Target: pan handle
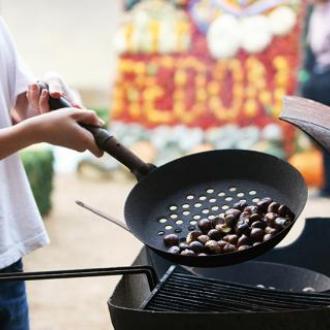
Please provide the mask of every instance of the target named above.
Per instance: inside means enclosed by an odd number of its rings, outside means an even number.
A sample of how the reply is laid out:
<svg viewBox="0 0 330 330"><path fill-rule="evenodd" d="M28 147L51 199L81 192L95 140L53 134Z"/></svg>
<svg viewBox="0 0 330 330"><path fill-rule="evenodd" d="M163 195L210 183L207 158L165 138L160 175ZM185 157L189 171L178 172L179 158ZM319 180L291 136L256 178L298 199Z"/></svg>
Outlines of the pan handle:
<svg viewBox="0 0 330 330"><path fill-rule="evenodd" d="M155 287L158 281L157 276L153 267L147 265L143 266L120 267L104 268L80 269L66 270L46 271L28 272L0 273L0 281L17 281L40 280L57 279L74 278L87 277L106 276L110 276L132 274L145 274L147 278L150 289L151 291Z"/></svg>
<svg viewBox="0 0 330 330"><path fill-rule="evenodd" d="M127 225L120 221L108 215L103 212L92 207L81 201L78 200L74 202L81 207L88 210L89 211L110 222L120 227L130 233L132 233L131 232L127 226Z"/></svg>
<svg viewBox="0 0 330 330"><path fill-rule="evenodd" d="M115 137L110 134L106 129L90 125L81 125L85 128L92 133L95 139L96 143L100 149L106 152L116 159L121 163L130 169L130 170L135 176L139 180L145 176L151 171L155 168L155 165L146 163L143 161L127 148L121 144ZM50 110L54 110L58 109L72 106L70 102L64 97L56 98L49 97L49 104ZM40 89L48 89L48 85L43 82L38 82Z"/></svg>

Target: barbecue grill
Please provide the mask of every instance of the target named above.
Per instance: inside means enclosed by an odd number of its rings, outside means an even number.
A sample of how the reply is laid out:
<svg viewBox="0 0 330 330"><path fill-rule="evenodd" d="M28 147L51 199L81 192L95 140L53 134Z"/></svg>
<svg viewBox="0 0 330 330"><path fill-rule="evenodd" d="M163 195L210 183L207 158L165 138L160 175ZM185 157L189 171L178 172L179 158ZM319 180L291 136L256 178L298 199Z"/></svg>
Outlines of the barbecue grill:
<svg viewBox="0 0 330 330"><path fill-rule="evenodd" d="M182 330L213 329L220 326L233 330L265 329L274 330L310 330L330 330L330 309L323 304L328 305L329 293L325 292L321 294L312 295L304 294L301 298L300 293L293 293L278 291L253 289L252 294L249 287L221 281L221 272L219 267L218 282L214 280L199 278L181 268L171 269L171 264L150 250L144 247L134 264L151 264L162 279L154 290L150 291L146 281L142 276L135 277L123 276L108 303L113 325L116 330L126 330L136 328L147 330L161 329ZM294 243L288 246L275 249L259 258L259 261L275 262L280 263L280 267L290 264L296 266L307 268L306 273L311 270L321 272L325 275L330 276L330 266L327 261L330 244L325 238L330 236L330 219L324 218L306 219L304 231ZM296 305L295 298L308 300L308 308L302 308ZM283 276L278 278L278 284L274 283L274 287L280 287L279 283L287 279ZM263 306L263 295L267 295L268 306ZM241 274L238 274L239 280L244 284ZM318 299L322 300L322 306L318 304ZM233 295L238 289L239 295ZM302 277L300 276L295 280L300 281ZM231 281L236 281L234 275ZM217 272L213 267L212 271Z"/></svg>

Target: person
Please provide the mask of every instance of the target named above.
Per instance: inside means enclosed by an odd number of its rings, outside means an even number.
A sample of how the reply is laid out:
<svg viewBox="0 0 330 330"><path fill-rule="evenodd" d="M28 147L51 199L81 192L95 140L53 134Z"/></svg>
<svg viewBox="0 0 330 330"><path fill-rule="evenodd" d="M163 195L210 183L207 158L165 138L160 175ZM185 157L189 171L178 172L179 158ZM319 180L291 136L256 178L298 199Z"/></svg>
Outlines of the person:
<svg viewBox="0 0 330 330"><path fill-rule="evenodd" d="M302 74L301 94L304 97L317 101L326 105L330 105L330 20L330 0L315 0L315 2L311 8L310 13L307 17L306 32L306 42L305 59ZM322 149L325 179L324 185L319 195L326 197L330 197L330 153Z"/></svg>
<svg viewBox="0 0 330 330"><path fill-rule="evenodd" d="M38 84L34 83L31 77L20 58L4 20L0 16L0 272L17 272L22 271L22 257L30 252L47 244L48 238L44 225L34 200L22 165L17 152L21 149L36 143L45 142L73 149L81 152L88 150L98 157L102 156L102 152L97 146L91 133L81 127L79 123L102 126L103 122L93 111L74 108L60 109L49 113L48 100L49 96L56 97L62 96L64 92L63 83L58 77L49 77L46 81L49 85L49 94L45 89L41 92ZM14 281L16 282L0 282L0 330L29 330L28 309L24 282ZM15 125L12 124L14 117Z"/></svg>

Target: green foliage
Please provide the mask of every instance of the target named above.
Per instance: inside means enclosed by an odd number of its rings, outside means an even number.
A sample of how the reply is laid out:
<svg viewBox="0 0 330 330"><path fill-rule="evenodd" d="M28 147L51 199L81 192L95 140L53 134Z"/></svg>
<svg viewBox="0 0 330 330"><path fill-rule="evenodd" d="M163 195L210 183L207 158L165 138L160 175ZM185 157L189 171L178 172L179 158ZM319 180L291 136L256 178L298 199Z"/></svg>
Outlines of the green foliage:
<svg viewBox="0 0 330 330"><path fill-rule="evenodd" d="M109 123L109 109L103 108L95 108L97 109L92 109L95 110L97 114L106 124L107 127Z"/></svg>
<svg viewBox="0 0 330 330"><path fill-rule="evenodd" d="M41 215L45 215L49 213L52 207L51 198L51 194L53 187L53 182L54 170L53 166L54 160L54 156L52 151L48 149L44 150L26 150L21 153L21 157L32 189L33 194L38 206Z"/></svg>

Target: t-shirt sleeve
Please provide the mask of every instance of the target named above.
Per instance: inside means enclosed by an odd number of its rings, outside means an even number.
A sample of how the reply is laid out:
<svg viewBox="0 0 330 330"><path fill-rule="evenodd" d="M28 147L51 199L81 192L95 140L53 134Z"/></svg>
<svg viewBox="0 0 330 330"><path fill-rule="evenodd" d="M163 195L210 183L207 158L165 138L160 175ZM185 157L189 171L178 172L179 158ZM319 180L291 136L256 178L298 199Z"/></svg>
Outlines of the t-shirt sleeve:
<svg viewBox="0 0 330 330"><path fill-rule="evenodd" d="M19 54L16 51L15 72L15 79L14 92L14 96L15 98L19 95L27 90L27 86L33 82L35 81L35 79L22 60Z"/></svg>
<svg viewBox="0 0 330 330"><path fill-rule="evenodd" d="M7 46L5 53L8 66L9 74L11 103L14 105L16 101L16 97L27 90L27 86L36 80L23 62L20 56L17 51L15 43L4 20L0 16L0 33L2 33Z"/></svg>

